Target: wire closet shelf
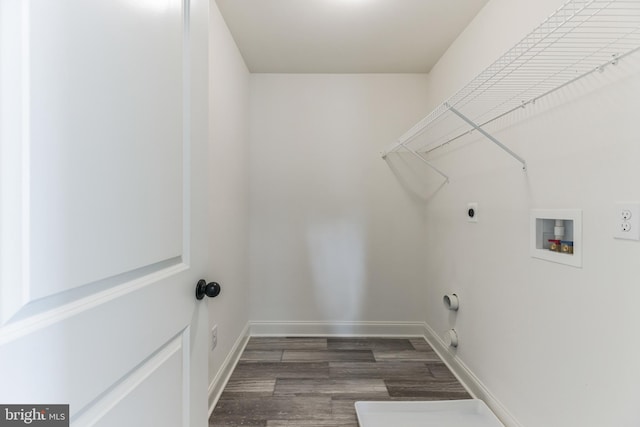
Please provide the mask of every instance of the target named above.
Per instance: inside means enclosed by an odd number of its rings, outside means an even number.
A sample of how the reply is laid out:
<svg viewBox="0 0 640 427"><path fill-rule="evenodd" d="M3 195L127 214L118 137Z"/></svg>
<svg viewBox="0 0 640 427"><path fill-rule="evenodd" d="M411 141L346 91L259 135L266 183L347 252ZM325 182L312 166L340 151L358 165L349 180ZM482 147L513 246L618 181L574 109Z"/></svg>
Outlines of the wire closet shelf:
<svg viewBox="0 0 640 427"><path fill-rule="evenodd" d="M640 0L570 0L506 53L404 134L382 154L383 159L390 153L402 149L414 154L448 180L447 176L431 164L422 153L430 152L459 138L474 130L478 131L505 150L526 168L525 161L484 130L484 126L555 91L560 89L591 73L600 71L640 49Z"/></svg>

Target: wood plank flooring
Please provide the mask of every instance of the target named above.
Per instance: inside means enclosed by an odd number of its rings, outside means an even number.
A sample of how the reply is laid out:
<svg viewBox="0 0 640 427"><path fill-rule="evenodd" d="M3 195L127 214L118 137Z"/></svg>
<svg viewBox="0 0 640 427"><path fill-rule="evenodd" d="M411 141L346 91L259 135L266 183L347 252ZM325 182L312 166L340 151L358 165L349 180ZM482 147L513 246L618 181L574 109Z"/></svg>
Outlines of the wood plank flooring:
<svg viewBox="0 0 640 427"><path fill-rule="evenodd" d="M359 400L438 400L471 398L465 390L424 339L348 338L272 338L252 337L248 343L209 420L209 427L238 426L253 427L358 427L353 403Z"/></svg>

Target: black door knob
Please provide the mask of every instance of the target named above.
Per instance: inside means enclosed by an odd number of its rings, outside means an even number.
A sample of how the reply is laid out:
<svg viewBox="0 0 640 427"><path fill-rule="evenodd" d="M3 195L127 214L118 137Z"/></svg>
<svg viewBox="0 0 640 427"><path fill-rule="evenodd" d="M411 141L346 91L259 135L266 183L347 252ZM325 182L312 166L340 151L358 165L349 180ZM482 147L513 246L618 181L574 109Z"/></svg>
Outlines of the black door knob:
<svg viewBox="0 0 640 427"><path fill-rule="evenodd" d="M215 297L219 294L221 290L221 286L216 282L211 282L207 284L206 280L202 279L197 282L196 288L196 298L199 300L203 299L205 295L211 297Z"/></svg>

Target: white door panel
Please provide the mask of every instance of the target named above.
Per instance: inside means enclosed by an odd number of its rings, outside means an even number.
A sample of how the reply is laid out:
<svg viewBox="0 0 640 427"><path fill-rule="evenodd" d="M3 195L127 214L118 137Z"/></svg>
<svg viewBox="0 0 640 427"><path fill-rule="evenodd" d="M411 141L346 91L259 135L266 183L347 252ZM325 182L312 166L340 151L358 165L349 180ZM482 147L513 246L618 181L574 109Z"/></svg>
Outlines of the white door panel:
<svg viewBox="0 0 640 427"><path fill-rule="evenodd" d="M82 425L93 425L109 427L120 425L120 420L125 419L132 425L162 425L171 426L188 425L188 415L185 409L185 400L182 389L176 388L165 388L166 383L184 383L185 378L181 376L183 363L188 359L188 340L189 331L186 330L133 372L127 376L126 381L118 385L93 405L90 410L78 417L75 424ZM164 391L160 394L156 393L159 389Z"/></svg>
<svg viewBox="0 0 640 427"><path fill-rule="evenodd" d="M164 1L165 9L140 8L136 1L31 0L29 15L30 89L29 121L36 126L30 126L31 214L30 301L182 255L182 199L183 107L183 49L184 31L181 0Z"/></svg>
<svg viewBox="0 0 640 427"><path fill-rule="evenodd" d="M206 163L208 86L207 65L208 1L199 0L0 0L0 291L0 404L70 404L72 425L165 426L204 426L206 422L206 306L194 300L195 283L204 276L206 255Z"/></svg>
<svg viewBox="0 0 640 427"><path fill-rule="evenodd" d="M129 372L180 334L189 323L194 298L191 283L181 284L179 294L173 290L175 277L179 278L186 270L185 266L172 269L181 274L168 274L168 279L158 281L156 277L145 278L136 283L131 283L120 289L116 289L30 317L5 328L0 349L0 360L11 362L0 366L0 376L12 387L0 387L0 402L47 402L46 397L54 395L64 403L71 402L77 412L117 382L125 378ZM36 365L39 372L47 372L47 381L43 382L40 375L23 375L32 371ZM165 307L171 309L162 313L154 313L154 307ZM34 327L29 327L28 322L35 322Z"/></svg>

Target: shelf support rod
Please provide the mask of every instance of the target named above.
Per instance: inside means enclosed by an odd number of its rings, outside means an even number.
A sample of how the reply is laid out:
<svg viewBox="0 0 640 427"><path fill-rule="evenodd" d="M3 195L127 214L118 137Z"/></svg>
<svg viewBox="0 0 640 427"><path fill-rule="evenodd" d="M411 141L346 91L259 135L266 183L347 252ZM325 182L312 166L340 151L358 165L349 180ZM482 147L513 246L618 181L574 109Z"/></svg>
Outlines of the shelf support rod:
<svg viewBox="0 0 640 427"><path fill-rule="evenodd" d="M524 170L526 171L526 161L521 157L507 147L490 134L483 129L470 119L457 110L453 107L449 105L449 110L455 114L472 127L479 132L488 139L493 142L510 155L517 160L522 164Z"/></svg>
<svg viewBox="0 0 640 427"><path fill-rule="evenodd" d="M416 157L436 172L440 175L445 178L445 183L449 183L449 177L430 162L423 156L419 153L407 146L405 142L401 142L399 145L406 149L407 151Z"/></svg>

